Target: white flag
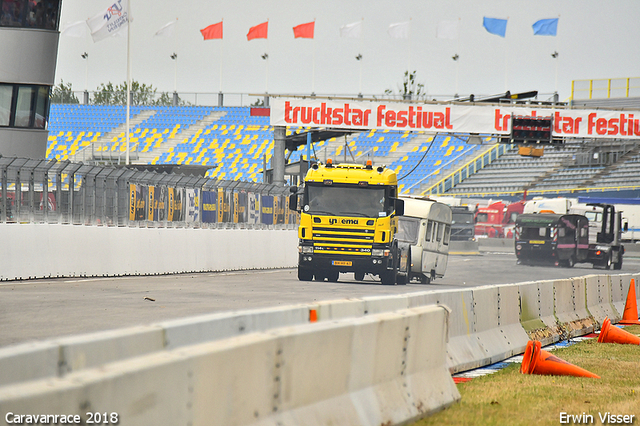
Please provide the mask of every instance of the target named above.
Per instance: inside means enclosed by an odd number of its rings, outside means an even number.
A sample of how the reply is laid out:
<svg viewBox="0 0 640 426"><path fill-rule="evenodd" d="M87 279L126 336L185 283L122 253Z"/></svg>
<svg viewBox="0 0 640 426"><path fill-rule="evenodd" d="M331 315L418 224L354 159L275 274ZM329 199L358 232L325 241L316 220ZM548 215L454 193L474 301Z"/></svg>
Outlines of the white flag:
<svg viewBox="0 0 640 426"><path fill-rule="evenodd" d="M73 23L66 25L64 29L61 31L61 35L66 36L79 38L84 37L87 33L87 25L86 21L78 21Z"/></svg>
<svg viewBox="0 0 640 426"><path fill-rule="evenodd" d="M409 37L410 22L408 20L407 22L397 23L391 24L388 29L388 32L391 37L396 38L404 39L408 39Z"/></svg>
<svg viewBox="0 0 640 426"><path fill-rule="evenodd" d="M362 20L354 23L348 24L340 27L340 34L342 37L353 38L360 38L362 27Z"/></svg>
<svg viewBox="0 0 640 426"><path fill-rule="evenodd" d="M117 33L128 25L129 20L128 7L128 0L115 0L115 2L104 11L89 19L87 21L94 42L97 42Z"/></svg>
<svg viewBox="0 0 640 426"><path fill-rule="evenodd" d="M436 34L436 38L446 39L450 39L454 40L458 38L458 30L459 20L454 21L440 21L437 27Z"/></svg>
<svg viewBox="0 0 640 426"><path fill-rule="evenodd" d="M155 33L154 37L171 37L173 33L177 19L175 20L170 22L166 24Z"/></svg>

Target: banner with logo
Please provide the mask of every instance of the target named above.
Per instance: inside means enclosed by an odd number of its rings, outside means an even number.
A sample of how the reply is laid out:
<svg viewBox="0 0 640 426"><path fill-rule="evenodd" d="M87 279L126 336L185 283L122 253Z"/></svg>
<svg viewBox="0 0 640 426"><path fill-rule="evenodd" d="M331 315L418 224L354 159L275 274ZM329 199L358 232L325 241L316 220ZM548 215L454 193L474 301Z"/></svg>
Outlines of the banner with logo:
<svg viewBox="0 0 640 426"><path fill-rule="evenodd" d="M274 220L274 197L267 195L261 195L261 223L269 225L274 223L273 218Z"/></svg>
<svg viewBox="0 0 640 426"><path fill-rule="evenodd" d="M184 188L175 188L174 191L173 214L173 221L184 221L184 206L183 202L184 198Z"/></svg>
<svg viewBox="0 0 640 426"><path fill-rule="evenodd" d="M202 221L205 223L215 223L217 220L217 200L218 196L217 192L209 191L202 191Z"/></svg>
<svg viewBox="0 0 640 426"><path fill-rule="evenodd" d="M251 193L251 192L247 194L248 214L248 223L252 224L256 224L260 223L260 198L259 194Z"/></svg>
<svg viewBox="0 0 640 426"><path fill-rule="evenodd" d="M383 129L403 131L426 131L446 133L471 133L505 135L511 132L511 116L536 116L553 118L553 137L560 137L634 139L640 138L640 111L591 110L560 108L528 107L514 107L507 105L474 105L370 101L276 98L270 101L270 125L277 126L306 127L310 126L331 127L349 129Z"/></svg>
<svg viewBox="0 0 640 426"><path fill-rule="evenodd" d="M129 220L134 222L136 214L137 189L137 185L133 184L130 184L129 197Z"/></svg>
<svg viewBox="0 0 640 426"><path fill-rule="evenodd" d="M195 188L186 189L186 210L185 221L190 223L199 222L199 189Z"/></svg>
<svg viewBox="0 0 640 426"><path fill-rule="evenodd" d="M147 220L149 221L153 221L154 219L155 214L154 214L156 206L155 199L155 188L154 186L150 186L149 188L148 186L148 192L147 213Z"/></svg>

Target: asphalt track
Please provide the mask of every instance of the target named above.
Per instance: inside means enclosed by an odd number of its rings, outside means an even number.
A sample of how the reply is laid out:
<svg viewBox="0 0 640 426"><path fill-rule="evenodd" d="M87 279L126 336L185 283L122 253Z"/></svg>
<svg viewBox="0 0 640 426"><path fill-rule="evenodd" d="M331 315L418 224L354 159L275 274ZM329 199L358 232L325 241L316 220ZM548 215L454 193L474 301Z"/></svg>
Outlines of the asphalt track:
<svg viewBox="0 0 640 426"><path fill-rule="evenodd" d="M166 320L203 314L349 298L377 295L387 295L421 291L564 278L600 273L618 274L640 272L640 258L626 258L621 271L594 269L589 264L579 264L572 268L567 268L517 265L515 254L495 252L472 256L450 256L446 276L428 285L413 283L403 286L385 286L368 275L363 282L354 281L352 274L342 274L338 283L320 282L299 282L295 269L153 276L137 276L105 278L50 279L0 282L0 346L137 325L146 325Z"/></svg>

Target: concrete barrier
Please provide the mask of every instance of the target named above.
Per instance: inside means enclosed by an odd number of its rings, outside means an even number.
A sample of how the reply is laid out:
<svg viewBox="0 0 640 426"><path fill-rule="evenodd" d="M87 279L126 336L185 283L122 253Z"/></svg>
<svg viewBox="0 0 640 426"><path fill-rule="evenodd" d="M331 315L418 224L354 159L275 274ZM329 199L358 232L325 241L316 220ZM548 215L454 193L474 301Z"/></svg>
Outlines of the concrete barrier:
<svg viewBox="0 0 640 426"><path fill-rule="evenodd" d="M393 295L389 296L379 296L363 297L364 305L365 309L364 314L372 314L404 309L408 308L409 304L407 295Z"/></svg>
<svg viewBox="0 0 640 426"><path fill-rule="evenodd" d="M317 317L319 321L330 320L334 320L348 318L360 317L365 315L365 302L361 299L351 298L349 299L345 299L329 301L322 301L308 305L310 309L316 309L317 313Z"/></svg>
<svg viewBox="0 0 640 426"><path fill-rule="evenodd" d="M309 323L309 309L307 305L278 307L208 315L167 321L149 326L139 326L60 338L45 342L35 342L0 348L0 386L11 384L16 382L64 376L72 372L163 350L231 337L258 331Z"/></svg>
<svg viewBox="0 0 640 426"><path fill-rule="evenodd" d="M614 323L618 322L621 318L621 313L618 313L612 304L611 291L609 276L605 275L601 276L597 275L589 275L584 277L586 285L586 294L587 298L586 302L588 311L596 320L600 326L607 317Z"/></svg>
<svg viewBox="0 0 640 426"><path fill-rule="evenodd" d="M8 347L0 349L0 386L3 386L14 383L34 380L46 377L54 377L58 375L58 367L60 359L60 350L59 345L51 341L46 341L42 342L32 342Z"/></svg>
<svg viewBox="0 0 640 426"><path fill-rule="evenodd" d="M562 332L562 339L583 335L592 332L597 328L598 324L596 320L587 309L586 286L586 280L584 277L553 281L554 291L554 308L555 314Z"/></svg>
<svg viewBox="0 0 640 426"><path fill-rule="evenodd" d="M72 372L142 355L158 351L163 349L163 332L161 328L153 326L138 326L127 328L93 333L83 335L66 337L45 342L28 343L4 348L0 348L0 386L18 382L61 376Z"/></svg>
<svg viewBox="0 0 640 426"><path fill-rule="evenodd" d="M517 353L522 353L529 339L519 320L519 299L516 285L512 286L501 286L483 287L472 290L473 298L473 308L475 315L475 328L476 336L485 351L485 356L481 362L489 364L505 359Z"/></svg>
<svg viewBox="0 0 640 426"><path fill-rule="evenodd" d="M447 345L447 365L451 373L463 371L486 365L490 363L485 349L476 333L476 317L474 311L473 290L444 290L439 292L417 293L408 295L410 306L418 306L426 304L438 304L446 306L450 309L451 313L449 324L449 339Z"/></svg>
<svg viewBox="0 0 640 426"><path fill-rule="evenodd" d="M478 241L450 241L449 246L449 255L478 255L480 254Z"/></svg>
<svg viewBox="0 0 640 426"><path fill-rule="evenodd" d="M519 286L516 284L498 285L498 325L500 332L505 340L512 355L523 353L529 340L529 338L520 322L520 301Z"/></svg>
<svg viewBox="0 0 640 426"><path fill-rule="evenodd" d="M521 304L520 321L527 334L531 340L537 340L546 345L559 341L562 333L554 313L554 281L540 281L518 284Z"/></svg>
<svg viewBox="0 0 640 426"><path fill-rule="evenodd" d="M626 303L626 298L629 288L630 279L631 275L629 274L623 275L609 276L609 281L611 292L611 302L614 308L619 314L621 319L624 312L624 308Z"/></svg>
<svg viewBox="0 0 640 426"><path fill-rule="evenodd" d="M150 275L174 273L293 267L297 265L297 230L241 229L131 228L92 226L36 224L0 224L0 233L4 241L20 241L20 244L0 244L0 280L52 277L107 276L128 275ZM170 248L157 250L153 248Z"/></svg>
<svg viewBox="0 0 640 426"><path fill-rule="evenodd" d="M43 413L77 414L86 421L88 412L118 413L120 425L164 425L189 424L194 425L362 425L399 424L415 420L454 403L460 396L446 368L445 351L448 312L445 308L433 305L339 321L330 321L272 330L148 355L70 374L61 379L35 381L0 389L0 411L20 414Z"/></svg>
<svg viewBox="0 0 640 426"><path fill-rule="evenodd" d="M309 307L305 305L293 305L291 306L257 309L237 312L213 314L167 321L157 324L163 330L165 347L169 349L237 336L243 334L308 323L309 319Z"/></svg>

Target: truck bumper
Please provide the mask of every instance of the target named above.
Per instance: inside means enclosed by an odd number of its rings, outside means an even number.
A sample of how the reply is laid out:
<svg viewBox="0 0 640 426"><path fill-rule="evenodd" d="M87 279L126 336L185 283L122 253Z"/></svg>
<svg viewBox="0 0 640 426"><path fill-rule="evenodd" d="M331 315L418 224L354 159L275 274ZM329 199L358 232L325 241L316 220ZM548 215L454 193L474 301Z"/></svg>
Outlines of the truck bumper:
<svg viewBox="0 0 640 426"><path fill-rule="evenodd" d="M318 254L305 254L299 253L298 267L311 272L320 271L336 271L344 273L351 272L369 273L378 275L392 268L391 257L353 256L337 256Z"/></svg>

